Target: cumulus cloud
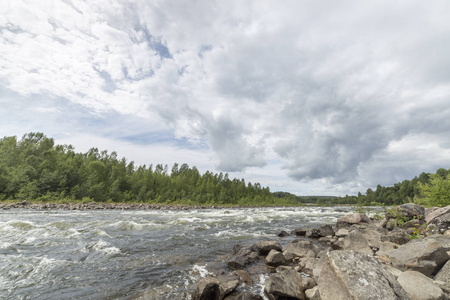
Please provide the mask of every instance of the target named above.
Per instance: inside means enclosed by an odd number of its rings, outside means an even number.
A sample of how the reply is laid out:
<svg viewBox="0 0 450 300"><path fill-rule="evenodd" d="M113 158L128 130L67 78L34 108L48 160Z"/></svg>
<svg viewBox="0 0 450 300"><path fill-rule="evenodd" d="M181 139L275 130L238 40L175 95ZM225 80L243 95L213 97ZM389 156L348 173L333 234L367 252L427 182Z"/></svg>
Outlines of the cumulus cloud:
<svg viewBox="0 0 450 300"><path fill-rule="evenodd" d="M164 1L53 1L29 2L16 0L0 7L0 85L25 97L44 96L81 105L99 116L115 113L144 120L162 132L171 132L175 139L185 140L194 145L209 145L217 171L267 170L266 179L276 170L298 184L310 184L339 192L356 192L381 182L387 184L445 166L450 158L450 137L446 134L450 128L450 63L448 59L450 44L449 3L437 0L432 5L418 1L377 1L329 3L288 1L279 6L270 1L227 2L219 1L172 2Z"/></svg>

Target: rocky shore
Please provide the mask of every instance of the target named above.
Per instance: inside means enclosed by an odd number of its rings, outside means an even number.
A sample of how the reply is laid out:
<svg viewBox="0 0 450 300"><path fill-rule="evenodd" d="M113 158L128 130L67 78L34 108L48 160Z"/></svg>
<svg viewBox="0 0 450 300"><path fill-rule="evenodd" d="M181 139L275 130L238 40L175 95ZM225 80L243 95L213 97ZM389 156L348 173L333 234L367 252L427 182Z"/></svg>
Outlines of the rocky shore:
<svg viewBox="0 0 450 300"><path fill-rule="evenodd" d="M194 206L171 204L158 204L136 203L109 203L105 202L73 203L37 203L22 201L23 202L9 203L0 203L0 209L6 210L11 209L22 209L45 210L55 209L58 210L179 210L202 209L216 209L225 208L220 206L214 206L194 205Z"/></svg>
<svg viewBox="0 0 450 300"><path fill-rule="evenodd" d="M450 207L426 209L414 204L404 204L386 213L385 219L373 220L363 214L354 213L341 217L334 226L327 225L316 228L296 228L289 233L285 231L280 232L277 239L262 240L252 245L236 245L231 256L226 259L228 271L201 279L197 284L192 296L196 300L258 300L263 299L258 292L262 287L266 297L271 300L292 299L307 300L344 300L348 299L361 300L365 299L382 300L394 299L435 300L450 299ZM263 287L255 286L261 276L267 277Z"/></svg>

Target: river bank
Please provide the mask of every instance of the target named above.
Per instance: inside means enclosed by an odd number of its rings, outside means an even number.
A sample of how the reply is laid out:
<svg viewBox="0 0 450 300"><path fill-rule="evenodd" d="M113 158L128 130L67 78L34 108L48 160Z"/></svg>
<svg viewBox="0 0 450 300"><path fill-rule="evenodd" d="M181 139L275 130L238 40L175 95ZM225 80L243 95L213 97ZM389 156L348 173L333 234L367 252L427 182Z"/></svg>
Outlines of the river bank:
<svg viewBox="0 0 450 300"><path fill-rule="evenodd" d="M259 300L263 299L276 300L282 299L305 300L357 300L416 299L441 300L450 299L450 207L426 209L414 204L404 204L388 211L384 220L373 220L362 214L352 213L339 218L334 226L326 225L318 227L298 228L289 233L283 230L278 234L279 238L262 240L250 245L235 245L232 255L225 260L230 271L205 277L198 282L192 298L196 300ZM265 299L260 292L254 292L254 284L260 276L268 276L262 287ZM288 244L282 240L292 235L298 238Z"/></svg>
<svg viewBox="0 0 450 300"><path fill-rule="evenodd" d="M91 202L85 203L81 202L67 203L46 203L38 202L40 203L32 202L22 201L20 202L6 202L4 203L0 202L0 209L19 209L48 210L125 210L180 210L203 209L212 209L235 208L240 208L237 206L220 206L216 205L212 206L204 205L192 205L166 204L131 203L119 203L97 202Z"/></svg>

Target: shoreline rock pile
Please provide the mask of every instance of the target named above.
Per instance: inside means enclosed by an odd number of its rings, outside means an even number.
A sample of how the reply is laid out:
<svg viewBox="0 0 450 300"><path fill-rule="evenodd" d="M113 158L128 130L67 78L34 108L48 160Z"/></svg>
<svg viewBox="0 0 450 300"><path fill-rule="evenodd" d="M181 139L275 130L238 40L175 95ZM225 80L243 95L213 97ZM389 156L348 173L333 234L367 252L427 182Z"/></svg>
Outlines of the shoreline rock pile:
<svg viewBox="0 0 450 300"><path fill-rule="evenodd" d="M426 209L415 204L405 204L388 211L384 220L373 220L362 214L353 213L339 218L335 226L326 225L315 228L295 228L290 235L297 238L290 242L284 240L290 236L286 231L280 232L278 239L260 241L253 245L245 246L236 245L233 250L233 254L226 262L230 273L205 277L199 281L192 296L196 300L256 300L263 299L254 286L255 279L264 274L267 278L264 284L264 295L271 300L292 299L308 300L369 299L379 300L396 299L424 299L435 300L450 299L450 207Z"/></svg>
<svg viewBox="0 0 450 300"><path fill-rule="evenodd" d="M15 209L49 210L180 210L203 209L218 209L223 207L217 206L211 206L197 205L193 206L173 204L159 204L137 203L110 203L106 202L70 203L35 203L24 201L20 202L12 203L0 203L0 209L4 210Z"/></svg>

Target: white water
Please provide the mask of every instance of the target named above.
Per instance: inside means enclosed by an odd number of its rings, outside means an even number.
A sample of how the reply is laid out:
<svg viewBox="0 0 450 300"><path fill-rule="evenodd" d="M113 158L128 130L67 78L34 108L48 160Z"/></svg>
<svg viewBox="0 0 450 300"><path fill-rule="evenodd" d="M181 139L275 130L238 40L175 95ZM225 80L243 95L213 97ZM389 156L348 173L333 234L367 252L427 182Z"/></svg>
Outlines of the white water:
<svg viewBox="0 0 450 300"><path fill-rule="evenodd" d="M226 270L224 256L231 255L234 244L251 244L261 239L277 239L276 234L282 230L290 231L296 227L315 226L334 223L338 218L348 212L349 208L336 207L324 208L307 207L303 208L266 208L172 211L47 211L17 210L0 211L0 299L190 299L190 294L197 280L217 270ZM265 282L262 275L257 289L260 293ZM282 243L289 242L287 237Z"/></svg>

